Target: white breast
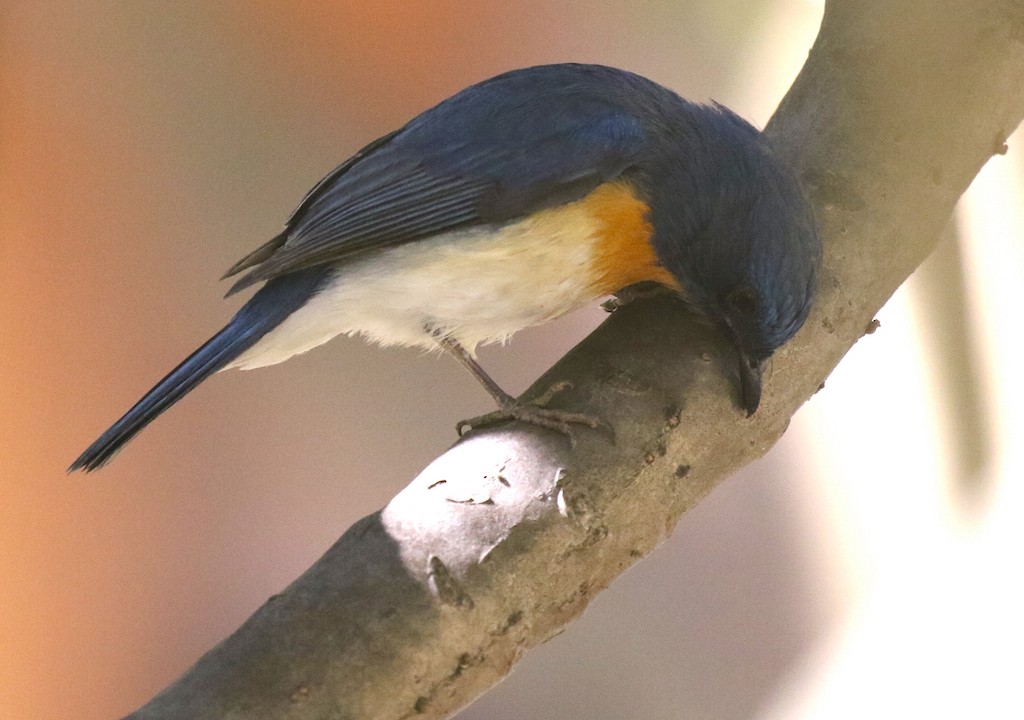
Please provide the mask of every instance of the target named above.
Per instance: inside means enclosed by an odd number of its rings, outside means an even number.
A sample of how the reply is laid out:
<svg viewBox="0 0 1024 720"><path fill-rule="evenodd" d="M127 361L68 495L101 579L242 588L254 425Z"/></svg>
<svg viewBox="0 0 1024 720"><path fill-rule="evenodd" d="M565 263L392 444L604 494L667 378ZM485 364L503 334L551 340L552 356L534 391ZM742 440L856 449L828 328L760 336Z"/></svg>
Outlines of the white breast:
<svg viewBox="0 0 1024 720"><path fill-rule="evenodd" d="M522 328L549 320L594 300L594 292L589 287L599 226L581 203L542 213L504 227L483 226L449 233L376 252L340 264L331 283L229 366L247 369L278 363L315 347L340 334L359 334L382 345L436 347L426 328L451 336L471 352L478 344L504 340Z"/></svg>

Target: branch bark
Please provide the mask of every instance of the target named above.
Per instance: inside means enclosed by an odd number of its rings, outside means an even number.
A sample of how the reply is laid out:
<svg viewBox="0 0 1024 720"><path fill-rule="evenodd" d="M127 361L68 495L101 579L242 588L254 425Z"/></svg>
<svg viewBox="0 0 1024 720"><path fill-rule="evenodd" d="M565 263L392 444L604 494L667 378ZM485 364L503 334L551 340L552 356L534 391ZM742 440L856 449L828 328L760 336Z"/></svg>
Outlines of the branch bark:
<svg viewBox="0 0 1024 720"><path fill-rule="evenodd" d="M512 425L474 434L444 453L381 511L356 523L317 563L131 718L439 718L448 716L504 677L525 650L561 631L608 582L666 538L682 514L734 470L764 454L783 433L791 416L819 387L889 296L931 251L961 192L1024 117L1024 4L1016 0L829 0L821 30L805 66L765 131L783 158L801 174L819 215L827 255L814 311L801 333L775 357L768 375L762 409L750 420L735 408L732 352L714 331L696 324L669 298L646 301L622 308L538 381L531 393L567 379L577 388L560 398L565 408L599 415L611 425L612 433L581 433L576 446L536 428Z"/></svg>

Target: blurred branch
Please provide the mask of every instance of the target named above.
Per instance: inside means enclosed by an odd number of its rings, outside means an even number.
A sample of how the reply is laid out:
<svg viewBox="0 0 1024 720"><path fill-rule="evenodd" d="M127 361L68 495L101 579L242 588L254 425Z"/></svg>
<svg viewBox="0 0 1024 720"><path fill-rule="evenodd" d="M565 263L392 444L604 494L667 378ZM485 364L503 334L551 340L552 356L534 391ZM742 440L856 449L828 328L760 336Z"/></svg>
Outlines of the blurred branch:
<svg viewBox="0 0 1024 720"><path fill-rule="evenodd" d="M910 287L923 331L921 341L928 364L924 369L931 376L929 384L935 387L943 413L940 419L940 443L947 455L951 496L964 520L980 520L994 489L993 476L989 471L994 458L991 397L985 391L983 358L979 358L978 330L971 320L972 298L967 288L961 238L955 221L947 226L936 249L915 273Z"/></svg>
<svg viewBox="0 0 1024 720"><path fill-rule="evenodd" d="M814 312L803 330L773 361L762 409L749 421L732 405L731 352L713 332L696 325L668 299L639 303L619 311L537 382L536 389L567 378L579 389L565 396L564 406L607 418L615 434L583 433L574 449L561 438L515 424L475 435L445 453L383 510L355 524L317 563L171 686L134 714L132 718L436 718L448 716L501 679L524 651L561 631L609 581L666 537L682 514L733 471L766 452L784 431L793 412L814 393L843 355L860 338L874 313L933 248L961 192L1024 116L1024 5L1006 0L831 0L810 58L765 131L782 156L802 175L818 211L826 246L826 263Z"/></svg>

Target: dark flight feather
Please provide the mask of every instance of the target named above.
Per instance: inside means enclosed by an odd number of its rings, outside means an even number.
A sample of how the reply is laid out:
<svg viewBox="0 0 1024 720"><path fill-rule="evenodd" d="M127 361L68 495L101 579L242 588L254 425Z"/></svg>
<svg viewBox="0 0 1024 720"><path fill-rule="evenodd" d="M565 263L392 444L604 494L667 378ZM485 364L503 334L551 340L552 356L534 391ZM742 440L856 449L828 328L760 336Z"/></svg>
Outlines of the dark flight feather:
<svg viewBox="0 0 1024 720"><path fill-rule="evenodd" d="M125 444L157 417L209 376L227 365L310 299L332 274L331 268L317 268L275 279L259 290L239 311L225 327L169 373L137 403L94 442L71 464L68 472L78 470L93 471L108 462Z"/></svg>

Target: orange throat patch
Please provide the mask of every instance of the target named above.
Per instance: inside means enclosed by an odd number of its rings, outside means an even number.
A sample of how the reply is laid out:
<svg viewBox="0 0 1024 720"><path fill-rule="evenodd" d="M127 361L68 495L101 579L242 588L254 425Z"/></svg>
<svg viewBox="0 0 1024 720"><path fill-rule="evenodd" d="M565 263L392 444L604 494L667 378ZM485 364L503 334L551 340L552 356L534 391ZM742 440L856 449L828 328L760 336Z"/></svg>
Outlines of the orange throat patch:
<svg viewBox="0 0 1024 720"><path fill-rule="evenodd" d="M615 182L602 185L580 201L599 225L590 279L595 295L606 295L632 284L648 281L656 282L677 291L682 290L675 278L659 262L651 241L653 229L648 217L649 209L646 203L637 197L633 188L626 182Z"/></svg>

